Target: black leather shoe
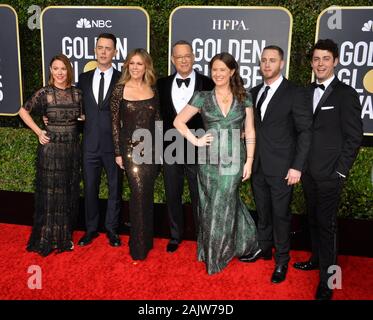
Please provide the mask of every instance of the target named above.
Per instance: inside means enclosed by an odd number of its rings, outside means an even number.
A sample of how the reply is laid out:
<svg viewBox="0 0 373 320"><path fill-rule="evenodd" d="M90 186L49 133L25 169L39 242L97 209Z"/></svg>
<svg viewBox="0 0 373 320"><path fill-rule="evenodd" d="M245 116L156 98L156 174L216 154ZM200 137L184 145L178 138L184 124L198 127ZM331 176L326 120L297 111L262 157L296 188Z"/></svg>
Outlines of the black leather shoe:
<svg viewBox="0 0 373 320"><path fill-rule="evenodd" d="M332 298L333 290L331 289L325 284L321 282L320 282L317 289L315 299L318 300L331 300Z"/></svg>
<svg viewBox="0 0 373 320"><path fill-rule="evenodd" d="M109 240L109 244L114 247L118 247L121 246L121 242L118 234L116 234L112 232L107 232L107 237Z"/></svg>
<svg viewBox="0 0 373 320"><path fill-rule="evenodd" d="M87 232L89 233L85 233L83 237L78 241L78 245L81 246L85 246L89 244L93 241L93 239L97 238L100 235L96 232Z"/></svg>
<svg viewBox="0 0 373 320"><path fill-rule="evenodd" d="M171 239L167 245L166 251L171 253L176 251L177 250L179 246L179 242L177 240L173 239Z"/></svg>
<svg viewBox="0 0 373 320"><path fill-rule="evenodd" d="M272 258L272 252L270 251L264 251L261 249L259 249L253 253L239 257L239 261L244 262L254 262L258 260L258 259L271 260Z"/></svg>
<svg viewBox="0 0 373 320"><path fill-rule="evenodd" d="M300 270L307 271L311 270L315 270L319 269L319 265L315 263L310 260L309 261L301 262L297 262L293 264L293 267Z"/></svg>
<svg viewBox="0 0 373 320"><path fill-rule="evenodd" d="M287 271L288 267L287 265L276 265L275 269L272 275L271 282L276 284L279 283L283 282L286 278Z"/></svg>

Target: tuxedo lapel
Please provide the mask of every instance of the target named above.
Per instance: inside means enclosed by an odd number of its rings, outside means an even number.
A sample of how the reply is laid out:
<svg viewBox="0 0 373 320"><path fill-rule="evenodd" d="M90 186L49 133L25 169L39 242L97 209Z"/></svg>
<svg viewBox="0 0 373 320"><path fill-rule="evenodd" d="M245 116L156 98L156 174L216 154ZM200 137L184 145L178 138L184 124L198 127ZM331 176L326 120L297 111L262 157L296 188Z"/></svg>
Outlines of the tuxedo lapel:
<svg viewBox="0 0 373 320"><path fill-rule="evenodd" d="M319 102L314 113L314 118L316 117L319 112L321 108L321 107L332 92L335 86L339 81L337 77L334 78L334 79L326 89ZM314 93L314 90L313 91Z"/></svg>
<svg viewBox="0 0 373 320"><path fill-rule="evenodd" d="M310 85L306 88L307 98L308 103L307 104L311 110L313 115L314 115L313 106L313 98L315 87L314 88L314 83L310 83L312 84Z"/></svg>
<svg viewBox="0 0 373 320"><path fill-rule="evenodd" d="M169 77L166 89L167 99L169 100L169 104L172 108L173 109L169 111L172 112L176 115L177 113L176 109L173 103L172 94L172 87L174 79L175 79L176 73L174 73L173 76Z"/></svg>
<svg viewBox="0 0 373 320"><path fill-rule="evenodd" d="M252 96L254 112L254 119L256 126L260 127L261 125L261 120L259 116L258 115L256 103L257 103L257 97L259 92L263 85L263 83L262 83L251 89L250 88L250 92Z"/></svg>
<svg viewBox="0 0 373 320"><path fill-rule="evenodd" d="M89 83L90 91L91 100L96 104L97 107L98 105L98 104L95 98L93 90L93 79L95 70L93 70L90 74L88 79Z"/></svg>
<svg viewBox="0 0 373 320"><path fill-rule="evenodd" d="M287 79L284 78L280 85L272 97L267 106L267 107L262 121L263 123L273 110L281 106L279 102L281 98L285 92L288 86L288 82Z"/></svg>
<svg viewBox="0 0 373 320"><path fill-rule="evenodd" d="M198 91L202 91L202 85L203 87L202 80L200 75L197 71L193 71L195 72L195 85L194 92Z"/></svg>
<svg viewBox="0 0 373 320"><path fill-rule="evenodd" d="M263 85L263 83L261 83L261 84L257 86L250 91L252 95L253 103L255 107L256 110L256 103L258 94Z"/></svg>
<svg viewBox="0 0 373 320"><path fill-rule="evenodd" d="M117 81L118 77L116 72L115 71L114 69L113 72L111 80L107 93L103 102L103 105L105 105L108 101L110 98L112 90Z"/></svg>

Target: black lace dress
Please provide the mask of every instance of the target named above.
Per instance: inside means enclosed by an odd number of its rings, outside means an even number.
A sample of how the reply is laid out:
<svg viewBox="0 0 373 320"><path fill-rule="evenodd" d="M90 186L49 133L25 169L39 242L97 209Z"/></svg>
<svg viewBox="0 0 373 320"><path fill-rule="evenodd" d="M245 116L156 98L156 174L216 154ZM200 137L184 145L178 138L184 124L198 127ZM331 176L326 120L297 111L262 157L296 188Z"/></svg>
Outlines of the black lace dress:
<svg viewBox="0 0 373 320"><path fill-rule="evenodd" d="M135 260L144 260L147 256L148 252L153 248L153 213L154 187L155 181L159 172L159 164L156 164L155 157L155 140L156 128L155 121L159 120L159 113L158 98L154 90L154 97L149 99L136 101L130 101L123 99L123 85L117 85L113 92L111 100L111 106L113 121L113 136L116 156L122 156L126 175L128 180L131 193L129 203L129 215L131 223L129 245L131 257ZM137 132L140 137L135 137ZM142 137L146 134L147 138Z"/></svg>
<svg viewBox="0 0 373 320"><path fill-rule="evenodd" d="M80 159L81 152L77 117L81 115L82 103L81 91L74 87L63 90L48 85L39 90L24 104L23 108L48 117L48 123L46 129L50 142L44 145L39 144L37 149L35 191L35 208L33 229L28 243L27 250L37 252L46 257L55 249L59 252L72 250L73 246L72 239L72 234L79 208Z"/></svg>

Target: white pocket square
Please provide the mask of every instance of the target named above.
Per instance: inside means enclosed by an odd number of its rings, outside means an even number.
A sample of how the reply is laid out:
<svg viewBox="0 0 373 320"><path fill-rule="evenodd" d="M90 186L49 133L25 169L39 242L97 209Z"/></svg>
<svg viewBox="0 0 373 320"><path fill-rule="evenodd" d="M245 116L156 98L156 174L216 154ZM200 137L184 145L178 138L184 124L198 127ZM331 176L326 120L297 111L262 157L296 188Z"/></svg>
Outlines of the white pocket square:
<svg viewBox="0 0 373 320"><path fill-rule="evenodd" d="M325 106L320 108L322 109L320 110L325 110L334 109L334 106Z"/></svg>

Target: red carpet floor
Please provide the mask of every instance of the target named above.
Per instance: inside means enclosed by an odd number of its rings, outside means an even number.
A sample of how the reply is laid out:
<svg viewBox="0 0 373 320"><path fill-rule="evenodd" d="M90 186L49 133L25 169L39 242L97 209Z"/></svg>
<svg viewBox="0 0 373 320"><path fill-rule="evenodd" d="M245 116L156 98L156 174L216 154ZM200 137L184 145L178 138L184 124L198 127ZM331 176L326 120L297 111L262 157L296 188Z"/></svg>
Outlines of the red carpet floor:
<svg viewBox="0 0 373 320"><path fill-rule="evenodd" d="M30 227L16 225L0 224L0 300L43 299L126 299L197 300L201 299L212 300L261 300L304 300L313 299L318 280L318 271L302 272L290 267L286 281L277 285L269 282L275 262L260 260L253 264L246 264L234 259L224 271L212 276L207 275L204 264L196 261L196 243L192 241L184 241L177 252L170 254L165 251L167 239L155 239L154 246L146 261L133 262L128 253L128 236L121 236L124 246L115 249L109 246L105 235L101 234L91 245L83 248L76 246L74 251L50 255L44 259L35 253L29 253L25 249L30 231ZM342 283L343 288L335 292L334 299L339 300L373 299L373 258L340 256L339 263L343 270ZM27 272L30 265L37 265L41 267L42 275L42 289L28 289L28 280L31 275ZM292 262L307 259L310 253L298 251L291 251ZM75 243L83 232L76 232L74 236Z"/></svg>

